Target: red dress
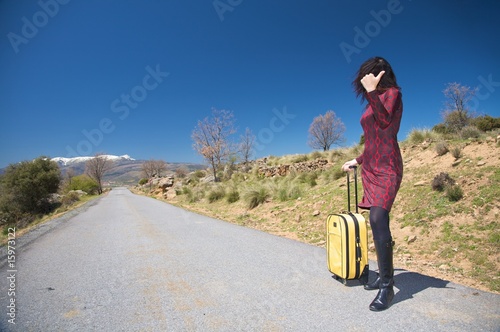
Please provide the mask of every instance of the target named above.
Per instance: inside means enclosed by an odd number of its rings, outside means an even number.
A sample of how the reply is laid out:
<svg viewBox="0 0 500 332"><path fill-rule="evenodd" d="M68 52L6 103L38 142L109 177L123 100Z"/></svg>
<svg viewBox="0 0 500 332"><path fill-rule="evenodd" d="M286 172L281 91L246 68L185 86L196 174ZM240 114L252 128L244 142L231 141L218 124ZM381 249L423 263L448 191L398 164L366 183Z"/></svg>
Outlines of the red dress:
<svg viewBox="0 0 500 332"><path fill-rule="evenodd" d="M390 211L401 183L403 172L403 163L397 139L397 134L399 130L403 109L402 96L400 90L396 88L391 88L381 93L376 90L367 94L368 104L360 122L364 132L365 144L364 151L356 160L362 167L361 174L364 192L362 200L358 205L362 208L369 208L373 206L381 207Z"/></svg>

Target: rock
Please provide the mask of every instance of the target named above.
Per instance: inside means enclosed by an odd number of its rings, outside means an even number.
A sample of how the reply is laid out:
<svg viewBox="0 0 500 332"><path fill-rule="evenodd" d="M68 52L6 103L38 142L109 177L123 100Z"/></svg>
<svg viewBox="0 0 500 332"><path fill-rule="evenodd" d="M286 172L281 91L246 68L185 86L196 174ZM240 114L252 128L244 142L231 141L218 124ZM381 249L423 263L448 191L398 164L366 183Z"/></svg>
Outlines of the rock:
<svg viewBox="0 0 500 332"><path fill-rule="evenodd" d="M168 189L164 194L164 198L168 199L172 199L176 197L177 195L176 190L172 188Z"/></svg>
<svg viewBox="0 0 500 332"><path fill-rule="evenodd" d="M71 190L67 193L73 192L77 193L80 196L84 196L88 194L85 191L81 190Z"/></svg>
<svg viewBox="0 0 500 332"><path fill-rule="evenodd" d="M208 175L205 177L200 179L201 182L204 183L214 182L215 180L214 176L212 175Z"/></svg>
<svg viewBox="0 0 500 332"><path fill-rule="evenodd" d="M324 170L332 166L330 165L326 159L318 159L311 161L299 162L289 165L288 164L275 166L269 166L265 163L259 163L258 167L258 171L259 175L266 177L285 176L293 172L302 173L306 172L310 172L318 170Z"/></svg>
<svg viewBox="0 0 500 332"><path fill-rule="evenodd" d="M439 266L439 270L441 270L445 271L449 270L449 266L445 264L443 264Z"/></svg>
<svg viewBox="0 0 500 332"><path fill-rule="evenodd" d="M407 240L407 243L412 243L416 241L417 240L417 236L415 235L411 235L413 236L409 236Z"/></svg>
<svg viewBox="0 0 500 332"><path fill-rule="evenodd" d="M301 214L298 214L296 217L296 221L298 224L301 220Z"/></svg>
<svg viewBox="0 0 500 332"><path fill-rule="evenodd" d="M461 162L461 160L457 160L452 163L452 167L454 167L458 166Z"/></svg>
<svg viewBox="0 0 500 332"><path fill-rule="evenodd" d="M425 180L414 183L414 187L423 186L427 185L427 181L423 181Z"/></svg>
<svg viewBox="0 0 500 332"><path fill-rule="evenodd" d="M174 183L174 178L170 176L169 177L161 178L159 182L158 183L158 187L162 189L162 190L164 193L167 189L168 188L172 187Z"/></svg>
<svg viewBox="0 0 500 332"><path fill-rule="evenodd" d="M320 211L319 210L315 210L313 213L313 216L317 216L320 215Z"/></svg>
<svg viewBox="0 0 500 332"><path fill-rule="evenodd" d="M484 161L480 161L475 165L479 166L483 166L487 163Z"/></svg>

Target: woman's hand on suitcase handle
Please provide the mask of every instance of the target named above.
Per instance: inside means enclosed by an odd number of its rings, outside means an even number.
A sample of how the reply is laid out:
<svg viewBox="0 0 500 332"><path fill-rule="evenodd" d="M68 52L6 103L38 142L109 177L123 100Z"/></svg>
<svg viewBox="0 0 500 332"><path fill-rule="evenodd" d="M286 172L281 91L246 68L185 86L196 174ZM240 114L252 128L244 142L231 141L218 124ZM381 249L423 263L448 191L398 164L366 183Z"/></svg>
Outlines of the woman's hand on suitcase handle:
<svg viewBox="0 0 500 332"><path fill-rule="evenodd" d="M353 160L348 161L342 166L342 170L346 172L350 171L352 166L357 166L358 164L356 160L357 159L353 159Z"/></svg>

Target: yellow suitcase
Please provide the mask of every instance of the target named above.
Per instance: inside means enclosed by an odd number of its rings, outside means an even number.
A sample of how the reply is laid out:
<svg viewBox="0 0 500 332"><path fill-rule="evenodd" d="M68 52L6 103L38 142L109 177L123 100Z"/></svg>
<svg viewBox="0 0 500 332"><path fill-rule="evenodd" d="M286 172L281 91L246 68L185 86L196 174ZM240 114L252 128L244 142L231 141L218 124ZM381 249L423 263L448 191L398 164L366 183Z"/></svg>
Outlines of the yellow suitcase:
<svg viewBox="0 0 500 332"><path fill-rule="evenodd" d="M356 203L356 213L351 213L350 200L350 193L349 172L347 172L348 213L330 214L327 218L326 224L327 232L326 246L327 250L327 261L329 271L334 274L334 278L341 281L346 285L348 279L358 279L362 284L366 284L368 280L369 269L368 256L368 245L367 226L365 218L358 212L357 181L357 168L353 166L354 170L354 180Z"/></svg>

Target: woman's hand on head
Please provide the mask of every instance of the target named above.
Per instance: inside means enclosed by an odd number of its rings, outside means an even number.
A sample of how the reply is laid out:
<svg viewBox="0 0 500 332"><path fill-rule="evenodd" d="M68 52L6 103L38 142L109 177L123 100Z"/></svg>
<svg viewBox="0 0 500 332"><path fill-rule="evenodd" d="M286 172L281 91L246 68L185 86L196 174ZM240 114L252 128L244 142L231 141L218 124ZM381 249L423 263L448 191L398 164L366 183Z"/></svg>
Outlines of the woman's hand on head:
<svg viewBox="0 0 500 332"><path fill-rule="evenodd" d="M368 93L373 91L376 90L377 86L385 72L386 71L382 71L376 76L375 76L371 73L364 76L360 81L363 86Z"/></svg>
<svg viewBox="0 0 500 332"><path fill-rule="evenodd" d="M358 164L356 160L357 159L353 159L353 160L348 161L342 166L342 170L346 172L350 171L352 166L357 166Z"/></svg>

